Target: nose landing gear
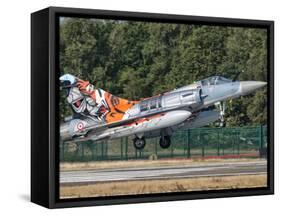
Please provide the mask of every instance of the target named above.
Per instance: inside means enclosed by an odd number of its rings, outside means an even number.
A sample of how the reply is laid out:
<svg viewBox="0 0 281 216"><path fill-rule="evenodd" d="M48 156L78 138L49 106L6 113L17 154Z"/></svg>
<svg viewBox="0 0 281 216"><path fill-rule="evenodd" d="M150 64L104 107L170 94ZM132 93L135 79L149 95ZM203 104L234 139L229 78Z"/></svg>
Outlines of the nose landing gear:
<svg viewBox="0 0 281 216"><path fill-rule="evenodd" d="M219 103L220 115L220 127L225 127L226 125L224 117L225 113L225 111L226 107L225 102L221 102Z"/></svg>

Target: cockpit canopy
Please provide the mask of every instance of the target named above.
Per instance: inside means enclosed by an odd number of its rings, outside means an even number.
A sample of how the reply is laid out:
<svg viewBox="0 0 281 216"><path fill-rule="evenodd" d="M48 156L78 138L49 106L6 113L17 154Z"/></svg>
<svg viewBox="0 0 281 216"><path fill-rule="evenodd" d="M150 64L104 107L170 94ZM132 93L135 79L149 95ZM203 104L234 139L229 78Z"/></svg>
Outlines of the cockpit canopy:
<svg viewBox="0 0 281 216"><path fill-rule="evenodd" d="M232 82L230 79L227 79L221 76L213 76L208 78L207 78L203 80L201 80L201 84L202 86L211 85L217 85L224 84Z"/></svg>

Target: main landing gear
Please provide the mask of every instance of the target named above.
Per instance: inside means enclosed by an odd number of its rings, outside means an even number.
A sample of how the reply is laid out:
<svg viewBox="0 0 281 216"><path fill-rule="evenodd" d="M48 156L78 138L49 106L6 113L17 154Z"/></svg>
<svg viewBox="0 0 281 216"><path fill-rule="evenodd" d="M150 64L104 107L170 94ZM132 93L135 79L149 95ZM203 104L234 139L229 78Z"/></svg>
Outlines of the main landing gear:
<svg viewBox="0 0 281 216"><path fill-rule="evenodd" d="M133 140L134 146L136 149L141 150L145 147L146 142L144 137L140 138L136 137ZM165 149L169 148L171 144L171 141L170 136L161 136L160 139L159 143L162 148Z"/></svg>
<svg viewBox="0 0 281 216"><path fill-rule="evenodd" d="M136 149L141 150L145 147L146 142L144 137L140 138L136 137L135 139L134 137L133 143L134 141L134 145Z"/></svg>
<svg viewBox="0 0 281 216"><path fill-rule="evenodd" d="M162 148L164 149L169 148L170 144L171 146L171 141L170 136L161 136L159 143Z"/></svg>

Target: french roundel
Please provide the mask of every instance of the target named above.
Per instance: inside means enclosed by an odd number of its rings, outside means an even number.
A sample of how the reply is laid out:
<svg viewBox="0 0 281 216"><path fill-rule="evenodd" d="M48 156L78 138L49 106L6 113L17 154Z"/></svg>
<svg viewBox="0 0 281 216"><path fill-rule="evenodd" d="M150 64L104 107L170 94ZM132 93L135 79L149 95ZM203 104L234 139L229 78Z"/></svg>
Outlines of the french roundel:
<svg viewBox="0 0 281 216"><path fill-rule="evenodd" d="M79 122L77 125L77 129L80 131L84 129L84 125L83 122Z"/></svg>

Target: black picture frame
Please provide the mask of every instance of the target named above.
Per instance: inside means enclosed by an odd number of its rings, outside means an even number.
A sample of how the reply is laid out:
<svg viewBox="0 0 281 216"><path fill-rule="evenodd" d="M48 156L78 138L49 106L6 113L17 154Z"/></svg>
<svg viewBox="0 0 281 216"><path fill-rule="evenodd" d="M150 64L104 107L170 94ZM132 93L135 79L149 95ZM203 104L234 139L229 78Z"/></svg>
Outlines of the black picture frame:
<svg viewBox="0 0 281 216"><path fill-rule="evenodd" d="M150 202L199 199L243 196L274 194L274 21L238 19L208 17L179 15L147 13L83 9L54 7L50 7L36 12L31 15L31 201L48 208L56 208L80 206L87 206ZM164 194L132 195L90 198L59 199L59 148L59 121L58 114L59 92L58 53L59 44L58 35L59 30L58 21L59 16L85 17L143 21L151 21L175 23L186 23L228 26L266 28L268 37L267 45L268 45L268 108L268 146L267 150L268 160L267 166L268 174L267 178L268 186L263 188L253 188L229 190L218 190L187 192L179 192Z"/></svg>

